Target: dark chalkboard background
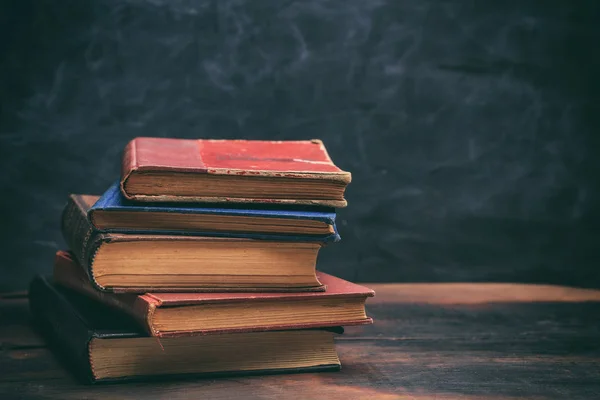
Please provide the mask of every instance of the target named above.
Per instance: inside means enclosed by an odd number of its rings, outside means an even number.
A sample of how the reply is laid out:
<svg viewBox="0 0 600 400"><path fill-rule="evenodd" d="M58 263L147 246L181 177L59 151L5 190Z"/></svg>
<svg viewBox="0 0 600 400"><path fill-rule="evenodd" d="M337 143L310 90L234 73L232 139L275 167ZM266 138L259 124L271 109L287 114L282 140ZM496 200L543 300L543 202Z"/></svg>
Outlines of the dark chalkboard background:
<svg viewBox="0 0 600 400"><path fill-rule="evenodd" d="M59 216L68 192L100 194L118 175L121 149L134 136L275 139L323 138L336 164L354 173L348 193L349 207L338 212L342 242L323 251L319 268L357 281L503 281L546 282L586 286L600 286L600 159L599 88L600 1L506 1L501 2L409 0L284 1L280 0L199 1L185 0L92 0L34 1L20 0L0 2L0 187L0 290L22 289L35 272L50 272L54 251L65 246L59 234Z"/></svg>

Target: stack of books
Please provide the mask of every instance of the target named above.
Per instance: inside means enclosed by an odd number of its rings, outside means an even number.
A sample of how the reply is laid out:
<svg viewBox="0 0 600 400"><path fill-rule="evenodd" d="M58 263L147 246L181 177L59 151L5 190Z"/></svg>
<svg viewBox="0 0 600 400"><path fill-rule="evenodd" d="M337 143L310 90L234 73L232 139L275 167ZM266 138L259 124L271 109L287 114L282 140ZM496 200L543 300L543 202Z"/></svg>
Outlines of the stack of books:
<svg viewBox="0 0 600 400"><path fill-rule="evenodd" d="M344 192L351 176L334 165L320 141L184 140L180 139L136 138L127 145L123 154L121 178L101 196L71 195L63 212L62 231L70 250L56 253L53 278L36 277L30 287L30 306L43 331L90 381L118 380L162 375L262 373L340 369L340 363L334 345L334 336L343 332L343 326L373 323L365 312L365 300L374 294L372 290L316 270L317 254L322 247L340 240L335 225L335 207L345 207Z"/></svg>

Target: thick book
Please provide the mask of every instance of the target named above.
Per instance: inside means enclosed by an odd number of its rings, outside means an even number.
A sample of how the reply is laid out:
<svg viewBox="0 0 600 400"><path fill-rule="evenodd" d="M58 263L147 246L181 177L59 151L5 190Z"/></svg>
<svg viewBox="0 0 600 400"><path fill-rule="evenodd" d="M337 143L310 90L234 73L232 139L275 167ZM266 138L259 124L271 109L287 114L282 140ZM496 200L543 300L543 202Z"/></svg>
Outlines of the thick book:
<svg viewBox="0 0 600 400"><path fill-rule="evenodd" d="M373 296L374 292L367 288L321 272L317 273L320 281L327 287L326 292L290 293L147 293L142 295L109 293L101 292L92 286L86 274L67 252L59 251L56 255L54 269L54 282L58 285L69 288L112 307L123 311L130 315L152 336L167 337L195 334L220 333L229 333L241 331L260 331L372 324L372 319L366 316L365 305L367 298Z"/></svg>
<svg viewBox="0 0 600 400"><path fill-rule="evenodd" d="M80 378L90 382L136 379L154 379L159 376L257 374L330 370L339 370L340 364L334 345L334 334L343 330L324 329L257 332L245 332L175 337L159 339L147 336L130 317L72 291L59 288L43 277L37 277L31 282L29 294L30 308L39 328L59 354Z"/></svg>
<svg viewBox="0 0 600 400"><path fill-rule="evenodd" d="M88 212L96 200L93 196L71 195L62 215L62 230L64 238L78 261L88 274L92 283L100 290L142 293L162 291L180 292L197 291L323 291L324 287L316 277L316 258L323 243L312 241L281 241L195 236L109 233L96 231L88 219Z"/></svg>
<svg viewBox="0 0 600 400"><path fill-rule="evenodd" d="M105 232L126 233L178 234L204 236L237 237L268 240L284 240L334 242L339 240L335 222L335 211L331 209L310 209L306 207L291 209L267 205L254 205L249 209L247 204L240 208L233 205L222 207L217 205L209 206L196 203L188 204L144 203L127 200L120 191L119 185L117 181L100 197L90 209L88 215L92 224L97 230Z"/></svg>
<svg viewBox="0 0 600 400"><path fill-rule="evenodd" d="M351 180L351 174L338 168L331 160L321 140L286 141L174 139L138 137L132 140L125 148L122 162L121 189L128 199L152 202L195 202L308 204L335 207L345 207L344 191Z"/></svg>

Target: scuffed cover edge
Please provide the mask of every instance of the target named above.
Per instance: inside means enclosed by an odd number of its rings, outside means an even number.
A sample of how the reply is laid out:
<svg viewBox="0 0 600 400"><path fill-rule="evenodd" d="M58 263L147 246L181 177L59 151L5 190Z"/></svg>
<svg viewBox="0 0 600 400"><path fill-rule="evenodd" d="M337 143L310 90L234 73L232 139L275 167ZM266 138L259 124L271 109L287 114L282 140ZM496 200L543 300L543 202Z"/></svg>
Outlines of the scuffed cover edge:
<svg viewBox="0 0 600 400"><path fill-rule="evenodd" d="M138 169L137 157L136 150L136 142L138 138L134 138L127 144L124 150L122 158L120 188L122 193L126 198L131 199L125 190L125 183L132 173Z"/></svg>
<svg viewBox="0 0 600 400"><path fill-rule="evenodd" d="M277 199L265 199L243 198L219 197L193 196L152 195L128 195L127 198L131 200L143 202L178 202L187 203L191 202L210 203L255 204L276 204L320 206L339 208L343 208L347 206L347 202L345 199L339 200L317 200Z"/></svg>
<svg viewBox="0 0 600 400"><path fill-rule="evenodd" d="M169 332L164 332L154 331L153 336L163 338L189 336L201 336L215 334L227 334L234 333L257 332L310 329L331 328L342 326L347 326L368 325L373 323L372 318L368 317L362 320L343 320L330 323L317 323L295 324L286 324L263 326L259 326L239 328L235 328L215 329L200 331L185 330Z"/></svg>
<svg viewBox="0 0 600 400"><path fill-rule="evenodd" d="M295 287L291 288L279 287L257 287L253 288L221 287L217 288L213 287L189 288L161 287L163 288L148 287L140 289L136 288L113 287L107 288L101 288L98 290L120 294L125 293L145 294L146 293L173 293L182 292L182 290L192 293L213 293L217 292L232 293L254 293L252 292L261 293L284 293L307 292L322 292L326 291L326 286L319 286L315 287Z"/></svg>

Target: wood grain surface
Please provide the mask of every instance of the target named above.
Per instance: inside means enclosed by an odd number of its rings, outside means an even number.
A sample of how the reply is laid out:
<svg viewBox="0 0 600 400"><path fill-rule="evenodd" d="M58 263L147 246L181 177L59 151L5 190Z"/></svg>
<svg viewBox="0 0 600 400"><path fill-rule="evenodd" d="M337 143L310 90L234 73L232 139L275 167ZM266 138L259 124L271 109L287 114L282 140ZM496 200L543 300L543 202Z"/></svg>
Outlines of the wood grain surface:
<svg viewBox="0 0 600 400"><path fill-rule="evenodd" d="M23 293L0 295L0 399L104 399L108 398L131 399L227 399L231 398L256 399L469 399L594 399L600 394L600 291L552 286L507 284L366 284L376 290L377 296L368 302L368 313L376 320L373 326L350 328L336 341L343 367L341 372L228 378L224 379L200 379L86 386L77 382L31 328L27 300Z"/></svg>

